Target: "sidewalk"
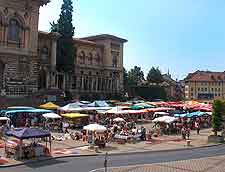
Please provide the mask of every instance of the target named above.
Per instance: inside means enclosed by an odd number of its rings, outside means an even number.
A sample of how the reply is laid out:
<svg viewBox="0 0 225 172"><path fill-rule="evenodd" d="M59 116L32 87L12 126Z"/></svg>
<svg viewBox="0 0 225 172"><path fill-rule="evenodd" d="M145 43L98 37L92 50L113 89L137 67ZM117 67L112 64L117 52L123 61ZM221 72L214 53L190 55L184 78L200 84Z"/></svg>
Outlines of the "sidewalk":
<svg viewBox="0 0 225 172"><path fill-rule="evenodd" d="M159 163L148 165L128 166L124 167L108 168L107 172L224 172L225 170L225 156L218 156L214 157L210 157L198 159L187 160L181 161L177 161L165 163ZM103 172L106 170L102 169L97 169L95 170L90 171L92 172Z"/></svg>
<svg viewBox="0 0 225 172"><path fill-rule="evenodd" d="M165 136L155 137L150 141L138 142L134 144L132 143L127 143L122 145L115 143L108 143L107 148L99 150L100 151L96 153L95 151L88 148L87 142L80 141L76 141L71 139L62 141L53 141L52 148L52 157L45 157L37 158L32 160L24 161L17 161L10 159L0 158L0 166L7 165L14 165L32 162L35 161L43 160L51 158L56 158L68 156L81 156L94 155L103 154L108 151L111 154L117 154L142 152L149 151L147 152L163 151L167 151L187 149L201 147L215 145L213 144L208 144L207 139L212 129L206 129L201 131L200 135L196 135L196 132L194 131L191 132L190 141L191 139L191 146L187 148L186 141L181 139L181 136ZM5 149L0 149L1 156L3 154L3 150Z"/></svg>

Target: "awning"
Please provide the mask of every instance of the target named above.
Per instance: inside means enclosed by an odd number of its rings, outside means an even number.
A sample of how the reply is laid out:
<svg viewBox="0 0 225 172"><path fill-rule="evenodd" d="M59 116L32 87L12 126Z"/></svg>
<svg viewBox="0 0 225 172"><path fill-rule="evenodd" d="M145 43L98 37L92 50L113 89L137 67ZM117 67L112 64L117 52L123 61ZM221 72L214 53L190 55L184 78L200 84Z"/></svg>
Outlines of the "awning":
<svg viewBox="0 0 225 172"><path fill-rule="evenodd" d="M61 116L68 118L77 118L90 116L86 114L74 113L67 113L65 114L61 114Z"/></svg>
<svg viewBox="0 0 225 172"><path fill-rule="evenodd" d="M107 128L101 125L97 124L90 124L88 125L83 127L84 130L93 131L99 132L103 132L107 130Z"/></svg>
<svg viewBox="0 0 225 172"><path fill-rule="evenodd" d="M46 113L50 113L51 111L50 110L40 109L26 109L24 110L9 110L5 112L5 115L13 115L17 113L43 113L41 114Z"/></svg>
<svg viewBox="0 0 225 172"><path fill-rule="evenodd" d="M44 118L51 119L58 119L62 118L62 117L55 113L46 113L42 115Z"/></svg>
<svg viewBox="0 0 225 172"><path fill-rule="evenodd" d="M59 108L59 106L51 102L47 102L49 103L46 103L42 105L39 106L39 107L44 109L55 110Z"/></svg>
<svg viewBox="0 0 225 172"><path fill-rule="evenodd" d="M7 137L8 136L12 136L22 140L23 139L37 138L50 137L51 135L49 131L42 130L37 128L20 128L18 129L10 130L6 132Z"/></svg>
<svg viewBox="0 0 225 172"><path fill-rule="evenodd" d="M167 116L162 116L164 117L159 117L154 119L153 122L158 122L171 123L176 121L177 119L178 118Z"/></svg>

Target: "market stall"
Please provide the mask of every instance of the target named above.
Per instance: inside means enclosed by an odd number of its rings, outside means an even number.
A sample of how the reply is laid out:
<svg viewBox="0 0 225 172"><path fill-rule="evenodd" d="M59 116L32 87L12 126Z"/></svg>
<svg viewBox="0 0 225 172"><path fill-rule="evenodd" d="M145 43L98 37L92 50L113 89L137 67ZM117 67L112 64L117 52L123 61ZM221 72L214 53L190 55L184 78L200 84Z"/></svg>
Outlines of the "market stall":
<svg viewBox="0 0 225 172"><path fill-rule="evenodd" d="M42 114L47 113L53 112L51 110L41 109L21 109L19 110L7 110L4 112L4 116L10 118L13 126L16 127L22 127L26 126L27 123L29 123L29 126L43 126L43 118Z"/></svg>
<svg viewBox="0 0 225 172"><path fill-rule="evenodd" d="M59 106L51 102L49 102L44 104L43 104L39 106L41 108L51 110L56 110L60 107Z"/></svg>
<svg viewBox="0 0 225 172"><path fill-rule="evenodd" d="M72 113L67 113L65 114L61 114L62 117L68 122L70 127L74 128L78 127L82 127L88 124L89 122L89 116L88 114Z"/></svg>
<svg viewBox="0 0 225 172"><path fill-rule="evenodd" d="M59 131L61 130L60 125L60 124L62 117L59 115L55 113L46 113L42 115L45 119L46 120L45 123L45 128L51 131Z"/></svg>
<svg viewBox="0 0 225 172"><path fill-rule="evenodd" d="M2 138L5 132L9 127L10 125L10 119L6 117L0 117L0 138Z"/></svg>
<svg viewBox="0 0 225 172"><path fill-rule="evenodd" d="M89 143L91 147L96 146L101 147L99 148L104 148L106 143L105 133L104 133L107 129L107 128L101 125L94 123L96 124L90 124L86 126L83 127L83 129L87 131L86 133L88 137L88 143Z"/></svg>
<svg viewBox="0 0 225 172"><path fill-rule="evenodd" d="M154 131L155 130L154 132L158 135L166 134L170 134L174 132L177 133L178 131L178 129L175 122L178 120L177 118L169 116L164 116L156 118L151 122L153 122L156 124L153 127Z"/></svg>
<svg viewBox="0 0 225 172"><path fill-rule="evenodd" d="M5 133L8 137L5 144L5 152L7 157L11 156L16 159L20 159L36 157L40 156L49 155L51 151L51 136L50 132L43 130L35 128L18 128L20 129L10 130ZM39 139L43 139L44 137L45 139L45 145L41 144L41 140L37 140ZM9 139L13 137L17 139L11 140ZM48 150L47 144L49 141L49 148Z"/></svg>

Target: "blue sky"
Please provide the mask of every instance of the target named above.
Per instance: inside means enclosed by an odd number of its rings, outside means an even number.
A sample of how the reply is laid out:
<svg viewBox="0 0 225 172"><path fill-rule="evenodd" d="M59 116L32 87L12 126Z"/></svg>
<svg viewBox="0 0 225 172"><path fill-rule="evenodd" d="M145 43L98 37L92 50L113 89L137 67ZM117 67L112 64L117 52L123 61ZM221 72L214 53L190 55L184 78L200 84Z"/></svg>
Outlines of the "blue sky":
<svg viewBox="0 0 225 172"><path fill-rule="evenodd" d="M81 37L104 33L113 34L128 39L128 43L126 43L124 51L124 65L126 69L130 69L135 65L141 66L146 75L148 71L152 66L159 66L160 70L164 73L169 70L174 78L183 79L189 73L198 69L202 70L225 71L225 0L140 0L136 1L126 0L73 0L74 6L74 24L76 28L75 37ZM46 6L41 8L40 15L39 30L49 31L49 22L58 19L62 0L50 0L53 1Z"/></svg>

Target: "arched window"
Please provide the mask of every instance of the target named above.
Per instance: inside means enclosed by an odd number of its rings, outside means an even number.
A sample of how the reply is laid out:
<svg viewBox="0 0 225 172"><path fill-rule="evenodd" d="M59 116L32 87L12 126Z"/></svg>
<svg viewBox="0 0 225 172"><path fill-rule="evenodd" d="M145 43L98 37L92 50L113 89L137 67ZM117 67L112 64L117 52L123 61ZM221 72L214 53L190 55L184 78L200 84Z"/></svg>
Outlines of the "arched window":
<svg viewBox="0 0 225 172"><path fill-rule="evenodd" d="M21 26L18 20L13 18L14 19L10 19L8 29L8 40L18 42L20 41L20 36Z"/></svg>
<svg viewBox="0 0 225 172"><path fill-rule="evenodd" d="M99 64L101 63L101 58L99 54L100 53L97 53L96 58L96 63Z"/></svg>
<svg viewBox="0 0 225 172"><path fill-rule="evenodd" d="M49 52L47 47L43 47L41 51L41 60L43 61L47 61L48 60Z"/></svg>
<svg viewBox="0 0 225 172"><path fill-rule="evenodd" d="M88 60L90 66L92 63L93 57L92 53L89 53Z"/></svg>
<svg viewBox="0 0 225 172"><path fill-rule="evenodd" d="M80 60L80 64L85 64L85 55L84 51L81 51L80 55L79 56Z"/></svg>

